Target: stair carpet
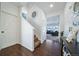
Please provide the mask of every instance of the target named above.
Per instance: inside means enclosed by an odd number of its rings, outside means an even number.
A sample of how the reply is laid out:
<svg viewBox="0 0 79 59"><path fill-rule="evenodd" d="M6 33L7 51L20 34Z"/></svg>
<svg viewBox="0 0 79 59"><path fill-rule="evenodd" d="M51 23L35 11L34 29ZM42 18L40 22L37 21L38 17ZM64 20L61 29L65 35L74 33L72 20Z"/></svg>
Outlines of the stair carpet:
<svg viewBox="0 0 79 59"><path fill-rule="evenodd" d="M34 36L34 48L37 48L41 43L37 36L35 34Z"/></svg>

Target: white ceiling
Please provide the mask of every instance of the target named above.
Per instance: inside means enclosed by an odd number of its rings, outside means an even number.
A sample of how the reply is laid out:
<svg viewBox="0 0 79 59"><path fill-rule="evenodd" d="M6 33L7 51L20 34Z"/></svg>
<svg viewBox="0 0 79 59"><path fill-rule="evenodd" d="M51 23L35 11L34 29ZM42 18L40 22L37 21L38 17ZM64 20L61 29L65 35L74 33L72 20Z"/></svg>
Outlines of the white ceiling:
<svg viewBox="0 0 79 59"><path fill-rule="evenodd" d="M46 13L44 14L49 14L54 12L63 11L65 7L66 2L16 2L18 3L13 3L18 6L23 6L28 5L26 6L33 5L38 6L40 8ZM53 4L54 5L53 8L50 8L50 4Z"/></svg>
<svg viewBox="0 0 79 59"><path fill-rule="evenodd" d="M34 3L29 2L28 4L33 5L35 5L42 9L46 14L47 14L60 11L64 10L65 4L67 3L63 2L36 2L38 3L32 2ZM53 8L50 8L50 4L53 4L54 5Z"/></svg>

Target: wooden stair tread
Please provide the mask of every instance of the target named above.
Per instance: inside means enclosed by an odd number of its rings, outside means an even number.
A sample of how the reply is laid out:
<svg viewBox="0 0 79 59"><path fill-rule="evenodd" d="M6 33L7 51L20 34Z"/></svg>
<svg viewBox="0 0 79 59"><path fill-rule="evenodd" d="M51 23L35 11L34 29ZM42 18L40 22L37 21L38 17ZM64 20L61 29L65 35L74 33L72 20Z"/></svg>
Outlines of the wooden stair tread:
<svg viewBox="0 0 79 59"><path fill-rule="evenodd" d="M38 40L39 39L35 36L37 35L34 35L34 42L37 42Z"/></svg>
<svg viewBox="0 0 79 59"><path fill-rule="evenodd" d="M36 48L37 47L41 44L40 41L38 41L34 43L34 47Z"/></svg>
<svg viewBox="0 0 79 59"><path fill-rule="evenodd" d="M40 41L38 39L34 39L34 42Z"/></svg>
<svg viewBox="0 0 79 59"><path fill-rule="evenodd" d="M41 44L40 40L35 36L37 35L34 35L34 46L35 48L39 46Z"/></svg>

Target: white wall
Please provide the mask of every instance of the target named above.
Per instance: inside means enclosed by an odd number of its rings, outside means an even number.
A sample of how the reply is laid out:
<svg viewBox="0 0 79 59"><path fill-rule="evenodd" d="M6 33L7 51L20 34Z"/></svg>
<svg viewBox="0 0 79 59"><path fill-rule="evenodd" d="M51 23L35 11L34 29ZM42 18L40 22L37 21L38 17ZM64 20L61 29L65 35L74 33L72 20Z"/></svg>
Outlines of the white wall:
<svg viewBox="0 0 79 59"><path fill-rule="evenodd" d="M41 41L42 44L44 40L46 40L46 16L45 16L45 13L38 6L33 5L29 7L29 17L31 19L31 21L34 21L36 23L37 27L35 29L38 29L36 30L37 32L36 34ZM36 11L36 17L34 18L32 17L32 13L33 11ZM38 31L37 30L38 30Z"/></svg>
<svg viewBox="0 0 79 59"><path fill-rule="evenodd" d="M78 27L74 26L73 25L73 18L74 20L73 14L74 16L73 10L73 6L74 2L70 2L66 4L64 15L64 20L65 18L64 25L65 25L64 30L64 36L66 36L67 37L69 33L69 27L76 28L74 29L79 30L79 25ZM78 31L77 38L78 43L79 41L79 33ZM79 16L78 17L79 19ZM77 18L77 17L76 16L76 18Z"/></svg>
<svg viewBox="0 0 79 59"><path fill-rule="evenodd" d="M29 14L29 18L33 20L35 23L41 27L44 25L46 25L46 18L45 13L41 10L43 9L41 9L37 6L33 5L29 7L29 12L28 10ZM36 11L34 12L36 12L36 17L34 19L32 16L32 12Z"/></svg>
<svg viewBox="0 0 79 59"><path fill-rule="evenodd" d="M1 2L1 10L0 15L1 13L0 24L0 49L5 48L12 45L19 43L20 35L20 21L18 17L18 8L10 3L7 3L3 2L5 3ZM1 33L1 31L4 31L4 33Z"/></svg>
<svg viewBox="0 0 79 59"><path fill-rule="evenodd" d="M64 14L64 26L65 24L64 29L64 36L67 36L69 33L69 27L72 27L73 15L73 2L70 2L66 4Z"/></svg>
<svg viewBox="0 0 79 59"><path fill-rule="evenodd" d="M32 51L34 50L34 29L33 28L25 19L21 19L21 45L28 49Z"/></svg>
<svg viewBox="0 0 79 59"><path fill-rule="evenodd" d="M32 51L34 51L34 29L30 23L29 24L27 20L29 19L27 19L25 20L22 16L21 14L21 39L20 44L26 48ZM27 11L26 12L28 11L23 7L23 8L19 10L21 10L20 13Z"/></svg>

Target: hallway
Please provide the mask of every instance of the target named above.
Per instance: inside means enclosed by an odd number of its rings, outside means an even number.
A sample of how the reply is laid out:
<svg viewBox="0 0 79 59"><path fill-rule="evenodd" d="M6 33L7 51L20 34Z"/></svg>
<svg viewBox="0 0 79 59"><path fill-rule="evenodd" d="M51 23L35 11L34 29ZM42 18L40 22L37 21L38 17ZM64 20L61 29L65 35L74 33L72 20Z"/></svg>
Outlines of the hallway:
<svg viewBox="0 0 79 59"><path fill-rule="evenodd" d="M45 42L34 50L36 51L32 52L30 51L24 47L18 44L15 45L4 49L1 51L0 50L0 55L3 56L60 56L61 55L61 51L60 44L58 41L54 40L45 40L47 41L43 41Z"/></svg>
<svg viewBox="0 0 79 59"><path fill-rule="evenodd" d="M61 54L61 49L59 41L58 42L59 38L57 37L55 37L48 35L48 38L46 38L46 34L47 28L46 30L47 22L48 22L47 19L50 18L51 18L51 21L53 16L53 20L57 22L55 23L54 21L54 26L55 25L59 24L59 22L57 21L63 22L63 13L64 13L63 11L66 3L65 2L61 3L63 2L60 3L56 2L57 3L53 2L45 2L47 3L43 2L42 3L36 2L38 3L32 2L34 3L30 2L26 3L23 2L19 3L21 2L16 3L18 2L11 3L7 2L9 3L3 3L2 1L1 6L1 12L0 10L1 14L0 27L1 31L0 29L1 32L0 35L1 33L0 38L0 43L1 47L0 45L1 52L0 50L0 55L4 55L3 56L5 55L10 56L8 55L14 56L18 56L16 55L21 56L19 55L26 56L32 56L30 55L35 56L60 56ZM34 39L34 35L36 35L41 43L42 44L38 47L34 49L35 45L34 47L35 44L33 43L35 43L33 39ZM62 26L62 30L59 30L61 31L65 28ZM53 7L49 6L52 5L51 4L55 6ZM56 30L54 29L51 30L59 31L56 29ZM62 24L60 24L60 27L61 27ZM59 17L60 19L60 20L58 19ZM56 26L54 27L58 28ZM49 24L52 25L53 25L53 24ZM7 47L9 48L6 48ZM4 48L6 49L3 49ZM34 52L31 52L32 51Z"/></svg>

